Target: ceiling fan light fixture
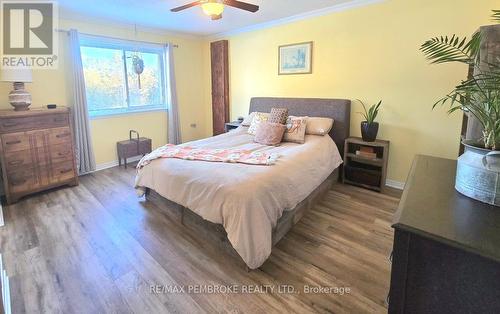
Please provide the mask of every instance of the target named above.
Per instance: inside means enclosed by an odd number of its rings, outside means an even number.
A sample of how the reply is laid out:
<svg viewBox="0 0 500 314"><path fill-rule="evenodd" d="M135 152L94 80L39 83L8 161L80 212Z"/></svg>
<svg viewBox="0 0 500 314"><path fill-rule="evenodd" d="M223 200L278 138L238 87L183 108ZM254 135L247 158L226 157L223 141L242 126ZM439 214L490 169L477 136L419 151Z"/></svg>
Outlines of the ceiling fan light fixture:
<svg viewBox="0 0 500 314"><path fill-rule="evenodd" d="M202 4L201 5L202 9L205 14L209 16L219 16L223 13L224 9L224 5L222 3L216 2L207 2Z"/></svg>

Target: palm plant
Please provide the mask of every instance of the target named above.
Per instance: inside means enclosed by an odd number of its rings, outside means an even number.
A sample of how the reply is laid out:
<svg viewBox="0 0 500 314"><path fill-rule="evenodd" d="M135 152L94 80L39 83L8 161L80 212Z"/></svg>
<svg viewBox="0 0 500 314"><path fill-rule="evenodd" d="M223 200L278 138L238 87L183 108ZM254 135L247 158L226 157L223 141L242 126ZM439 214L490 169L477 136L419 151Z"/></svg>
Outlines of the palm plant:
<svg viewBox="0 0 500 314"><path fill-rule="evenodd" d="M449 104L449 113L461 110L469 112L478 119L483 128L483 136L480 140L484 143L484 148L495 150L500 147L500 59L497 63L481 62L479 59L479 50L481 39L479 32L472 36L470 40L456 36L435 37L423 43L420 49L433 64L448 63L456 62L466 64L474 68L474 73L469 79L461 81L451 92L436 102L433 106ZM500 22L500 10L494 10L493 19Z"/></svg>
<svg viewBox="0 0 500 314"><path fill-rule="evenodd" d="M367 122L368 124L372 124L377 116L378 114L379 108L382 102L382 100L381 100L376 104L372 105L367 111L367 108L364 103L360 100L358 98L358 101L362 104L364 111L365 112L357 112L362 115Z"/></svg>

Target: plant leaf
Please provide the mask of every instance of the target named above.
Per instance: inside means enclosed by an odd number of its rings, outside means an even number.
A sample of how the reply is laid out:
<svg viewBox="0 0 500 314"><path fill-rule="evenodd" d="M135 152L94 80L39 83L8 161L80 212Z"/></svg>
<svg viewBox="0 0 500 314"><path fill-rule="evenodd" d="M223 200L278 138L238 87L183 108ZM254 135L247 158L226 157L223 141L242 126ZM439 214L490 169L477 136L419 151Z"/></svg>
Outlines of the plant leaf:
<svg viewBox="0 0 500 314"><path fill-rule="evenodd" d="M467 43L467 38L460 39L457 35L452 35L449 39L447 35L444 39L442 36L440 38L436 37L425 42L421 45L420 49L432 63L436 63L459 62L469 64L474 64L475 61L478 54L480 43L480 33L476 33Z"/></svg>

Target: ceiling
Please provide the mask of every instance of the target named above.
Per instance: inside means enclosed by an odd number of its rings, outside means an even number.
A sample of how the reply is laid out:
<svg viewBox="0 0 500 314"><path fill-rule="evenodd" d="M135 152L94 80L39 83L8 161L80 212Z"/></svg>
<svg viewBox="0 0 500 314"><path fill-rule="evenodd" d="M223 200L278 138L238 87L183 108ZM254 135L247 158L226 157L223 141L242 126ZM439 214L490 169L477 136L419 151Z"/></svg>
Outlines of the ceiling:
<svg viewBox="0 0 500 314"><path fill-rule="evenodd" d="M200 7L195 7L173 14L169 9L195 1L193 0L71 0L58 0L60 18L67 19L85 20L92 19L111 21L119 23L134 24L141 26L197 35L204 36L227 32L254 25L290 17L350 2L360 2L356 0L241 0L261 6L260 11L252 13L226 6L222 20L211 21L208 16L204 15Z"/></svg>

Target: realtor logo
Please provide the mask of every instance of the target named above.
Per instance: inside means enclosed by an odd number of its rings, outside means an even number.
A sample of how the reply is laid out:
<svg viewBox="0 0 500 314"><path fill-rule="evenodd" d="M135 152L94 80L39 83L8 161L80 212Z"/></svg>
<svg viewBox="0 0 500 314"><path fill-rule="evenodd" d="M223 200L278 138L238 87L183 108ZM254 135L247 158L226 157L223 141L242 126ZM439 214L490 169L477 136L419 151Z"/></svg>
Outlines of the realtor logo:
<svg viewBox="0 0 500 314"><path fill-rule="evenodd" d="M45 68L53 69L56 67L57 55L57 36L55 36L57 17L56 3L53 1L10 1L1 1L2 23L1 21L2 45L2 67L22 67Z"/></svg>

